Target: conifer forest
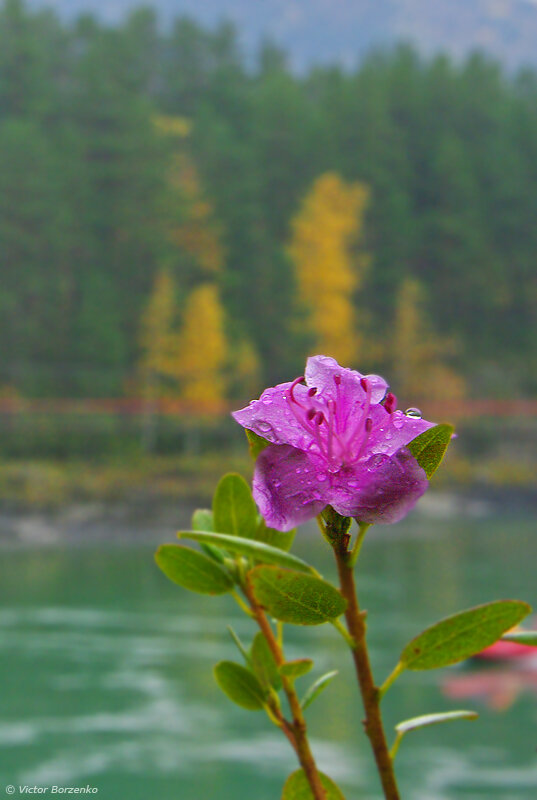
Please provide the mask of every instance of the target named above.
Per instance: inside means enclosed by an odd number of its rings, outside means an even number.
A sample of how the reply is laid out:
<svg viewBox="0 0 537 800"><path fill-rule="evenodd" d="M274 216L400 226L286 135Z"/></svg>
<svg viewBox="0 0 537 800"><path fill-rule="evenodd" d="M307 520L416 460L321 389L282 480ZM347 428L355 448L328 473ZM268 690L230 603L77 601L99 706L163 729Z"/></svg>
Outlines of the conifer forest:
<svg viewBox="0 0 537 800"><path fill-rule="evenodd" d="M457 64L444 55L424 60L409 45L372 53L353 70L322 66L298 75L287 66L285 53L265 41L253 63L241 55L237 33L229 23L209 30L184 17L164 31L150 9L135 11L118 27L105 26L89 15L65 24L50 11L33 11L21 0L5 0L0 7L0 311L0 393L27 398L169 396L198 407L244 403L264 386L300 373L306 354L323 351L358 369L390 375L403 398L528 397L536 390L537 226L537 73L525 69L513 75L478 53Z"/></svg>

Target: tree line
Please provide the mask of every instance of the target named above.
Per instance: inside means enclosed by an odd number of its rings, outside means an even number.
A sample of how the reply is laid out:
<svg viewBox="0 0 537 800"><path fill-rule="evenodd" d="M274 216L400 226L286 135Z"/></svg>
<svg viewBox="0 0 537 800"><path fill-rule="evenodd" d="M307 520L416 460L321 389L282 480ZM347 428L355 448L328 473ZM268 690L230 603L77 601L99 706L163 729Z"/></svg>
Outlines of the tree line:
<svg viewBox="0 0 537 800"><path fill-rule="evenodd" d="M497 64L476 53L460 65L441 55L425 61L409 46L371 53L355 70L318 66L299 76L288 67L285 53L270 43L261 44L255 63L246 62L231 24L209 30L184 17L162 32L152 11L140 9L113 28L86 14L68 25L49 11L31 11L22 0L5 0L0 7L0 333L0 392L36 396L175 395L194 405L245 401L264 385L300 374L306 354L323 350L364 371L386 372L410 405L413 398L527 394L536 389L535 322L537 307L537 74L528 70L507 77Z"/></svg>

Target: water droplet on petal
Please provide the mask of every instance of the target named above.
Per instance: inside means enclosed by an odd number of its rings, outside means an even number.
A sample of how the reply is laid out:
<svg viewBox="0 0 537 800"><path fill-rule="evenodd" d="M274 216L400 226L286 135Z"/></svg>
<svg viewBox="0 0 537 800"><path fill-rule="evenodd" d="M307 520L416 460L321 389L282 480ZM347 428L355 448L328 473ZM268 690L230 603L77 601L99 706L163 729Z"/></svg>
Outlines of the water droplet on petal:
<svg viewBox="0 0 537 800"><path fill-rule="evenodd" d="M318 473L316 476L317 481L322 482L326 481L327 477L326 473Z"/></svg>
<svg viewBox="0 0 537 800"><path fill-rule="evenodd" d="M420 409L415 407L411 407L407 409L406 409L404 413L405 416L413 418L421 419L422 417L422 413Z"/></svg>
<svg viewBox="0 0 537 800"><path fill-rule="evenodd" d="M296 474L301 474L303 470L301 469L303 468L296 468L295 470Z"/></svg>
<svg viewBox="0 0 537 800"><path fill-rule="evenodd" d="M273 430L272 425L268 422L264 421L260 421L256 424L258 429L262 434L271 432Z"/></svg>
<svg viewBox="0 0 537 800"><path fill-rule="evenodd" d="M281 485L281 480L277 479L274 479L272 482L273 485L276 489L280 487Z"/></svg>
<svg viewBox="0 0 537 800"><path fill-rule="evenodd" d="M394 411L391 417L393 426L397 429L401 429L402 428L404 423L403 416L404 416L400 411L396 411L395 413Z"/></svg>
<svg viewBox="0 0 537 800"><path fill-rule="evenodd" d="M272 399L270 395L266 395L268 396L262 396L261 398L261 402L266 405L271 405L272 403Z"/></svg>
<svg viewBox="0 0 537 800"><path fill-rule="evenodd" d="M353 479L354 480L349 480L347 483L348 486L352 488L358 488L360 484L361 483L357 480Z"/></svg>
<svg viewBox="0 0 537 800"><path fill-rule="evenodd" d="M387 457L384 454L378 453L372 456L367 463L368 470L373 470L378 468L386 461Z"/></svg>

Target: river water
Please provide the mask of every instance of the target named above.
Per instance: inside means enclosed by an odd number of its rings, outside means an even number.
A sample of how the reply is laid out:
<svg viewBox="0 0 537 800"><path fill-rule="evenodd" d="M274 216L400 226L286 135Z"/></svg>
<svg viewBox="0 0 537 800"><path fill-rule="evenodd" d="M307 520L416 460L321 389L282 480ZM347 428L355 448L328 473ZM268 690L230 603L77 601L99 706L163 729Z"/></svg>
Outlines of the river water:
<svg viewBox="0 0 537 800"><path fill-rule="evenodd" d="M254 631L230 598L195 597L168 582L152 563L153 541L114 544L113 528L107 544L54 544L2 548L0 572L0 638L2 691L0 697L0 796L6 785L21 786L92 786L101 800L277 800L286 775L296 767L288 743L263 715L236 708L218 689L212 677L212 664L223 658L241 660L225 629L230 622L246 642ZM537 532L532 518L515 518L435 519L414 514L399 526L372 528L361 558L359 583L362 607L368 608L373 665L379 683L392 670L402 646L424 627L443 616L492 599L514 597L537 605ZM403 718L433 711L467 708L480 712L477 722L456 722L407 735L397 757L397 770L404 800L534 800L537 796L537 663L531 660L517 665L484 667L474 664L401 676L384 700L388 729ZM361 728L356 688L348 651L334 629L329 625L316 628L286 628L287 657L311 656L316 660L314 671L301 680L303 685L328 669L339 668L339 675L307 712L312 743L319 765L340 784L348 800L380 799L376 776ZM330 578L334 576L328 547L312 528L299 534L295 550Z"/></svg>

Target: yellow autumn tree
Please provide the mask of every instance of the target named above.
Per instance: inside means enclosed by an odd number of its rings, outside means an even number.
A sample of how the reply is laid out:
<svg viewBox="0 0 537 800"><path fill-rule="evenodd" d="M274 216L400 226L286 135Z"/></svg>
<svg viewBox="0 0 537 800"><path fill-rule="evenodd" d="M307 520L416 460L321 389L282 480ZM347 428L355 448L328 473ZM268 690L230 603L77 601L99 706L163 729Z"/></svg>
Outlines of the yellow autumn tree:
<svg viewBox="0 0 537 800"><path fill-rule="evenodd" d="M221 404L225 396L224 363L229 353L224 331L224 314L214 276L220 270L224 257L212 207L205 197L196 168L188 149L188 139L192 130L189 121L179 117L157 116L154 120L155 128L164 139L168 152L167 173L160 218L163 247L161 261L167 267L158 272L153 289L141 321L140 345L142 352L140 366L153 400L165 394L181 398L197 409L212 409ZM177 300L185 291L177 292L173 277L174 271L187 286L194 286L179 310Z"/></svg>
<svg viewBox="0 0 537 800"><path fill-rule="evenodd" d="M175 326L177 312L175 284L169 270L161 269L156 275L150 296L141 318L139 341L141 356L139 366L143 394L145 399L142 427L142 447L149 452L154 449L157 429L157 400L167 391L173 391L173 366L177 349L177 338ZM169 384L170 371L172 371L172 386L163 387L163 381Z"/></svg>
<svg viewBox="0 0 537 800"><path fill-rule="evenodd" d="M171 275L167 270L163 269L157 273L147 305L142 315L139 341L141 352L140 367L146 384L155 388L160 377L169 373L170 365L175 347L174 342L174 326L177 312L175 294L175 285Z"/></svg>
<svg viewBox="0 0 537 800"><path fill-rule="evenodd" d="M228 356L228 349L224 328L224 314L216 285L212 283L201 284L187 297L182 314L182 325L177 325L178 308L176 303L174 282L169 272L163 269L157 274L152 292L142 318L140 341L142 355L140 363L146 397L152 401L165 395L179 397L196 410L210 411L220 408L224 402L226 385L225 368ZM256 354L243 354L241 358L244 363L241 368L250 373L256 369L251 360Z"/></svg>
<svg viewBox="0 0 537 800"><path fill-rule="evenodd" d="M292 239L288 250L296 271L299 297L305 307L316 350L332 356L344 364L350 364L358 358L360 346L352 294L360 287L368 261L367 255L355 252L363 226L363 218L369 195L368 187L360 183L346 183L335 173L329 172L320 176L314 183L292 223Z"/></svg>
<svg viewBox="0 0 537 800"><path fill-rule="evenodd" d="M455 400L462 398L465 393L464 381L444 360L455 352L453 340L440 338L436 335L426 314L424 289L419 281L413 278L405 278L401 284L397 294L394 325L392 329L388 351L391 355L391 373L394 378L393 383L401 400L408 404L424 401Z"/></svg>
<svg viewBox="0 0 537 800"><path fill-rule="evenodd" d="M224 312L220 301L217 287L211 283L205 283L194 289L187 299L184 310L182 326L178 338L176 373L181 376L181 398L196 410L211 411L223 406L226 391L225 368L228 350L224 327Z"/></svg>

